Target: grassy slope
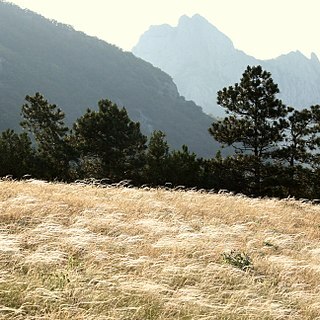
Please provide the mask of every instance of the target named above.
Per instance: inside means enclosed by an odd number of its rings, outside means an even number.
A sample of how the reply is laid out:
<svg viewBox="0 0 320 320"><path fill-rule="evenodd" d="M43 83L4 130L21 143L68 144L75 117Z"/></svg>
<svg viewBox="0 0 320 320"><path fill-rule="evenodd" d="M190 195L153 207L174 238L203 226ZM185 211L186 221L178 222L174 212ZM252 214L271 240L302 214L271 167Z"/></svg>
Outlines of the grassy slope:
<svg viewBox="0 0 320 320"><path fill-rule="evenodd" d="M320 207L293 201L261 200L221 195L204 194L193 192L172 192L161 190L143 190L119 188L99 188L87 186L23 182L0 182L0 319L200 319L315 319L320 316ZM233 250L247 253L252 260L253 269L246 272L223 260L223 254Z"/></svg>

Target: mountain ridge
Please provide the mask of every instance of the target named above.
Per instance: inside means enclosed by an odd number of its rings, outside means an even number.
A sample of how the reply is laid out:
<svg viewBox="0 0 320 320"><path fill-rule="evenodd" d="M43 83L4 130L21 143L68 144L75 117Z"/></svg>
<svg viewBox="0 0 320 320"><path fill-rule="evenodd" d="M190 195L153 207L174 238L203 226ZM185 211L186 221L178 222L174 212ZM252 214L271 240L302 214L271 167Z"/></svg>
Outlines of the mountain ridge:
<svg viewBox="0 0 320 320"><path fill-rule="evenodd" d="M320 90L316 85L320 79L320 63L316 54L312 53L310 59L305 56L299 51L281 55L277 58L265 60L257 59L236 48L228 37L204 18L197 14L191 17L182 15L177 26L164 29L154 26L144 33L132 51L135 55L153 64L171 75L178 88L180 94L200 105L206 113L219 117L224 115L224 111L216 103L217 91L226 86L232 85L240 79L243 72L248 65L260 65L272 74L274 81L279 84L280 93L279 97L287 104L300 108L306 107L320 102ZM166 31L165 35L159 31ZM292 78L287 78L288 73ZM157 38L153 37L156 32Z"/></svg>

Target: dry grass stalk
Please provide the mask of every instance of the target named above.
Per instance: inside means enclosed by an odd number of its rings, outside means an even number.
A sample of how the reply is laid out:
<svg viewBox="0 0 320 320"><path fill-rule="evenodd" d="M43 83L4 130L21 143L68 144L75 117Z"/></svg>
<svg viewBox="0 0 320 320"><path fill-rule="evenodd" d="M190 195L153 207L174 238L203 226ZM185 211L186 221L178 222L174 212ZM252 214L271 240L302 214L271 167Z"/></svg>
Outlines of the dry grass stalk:
<svg viewBox="0 0 320 320"><path fill-rule="evenodd" d="M102 188L75 185L2 181L0 185L0 319L11 319L200 319L320 319L320 207L295 201L261 200L235 196L208 194L194 192L116 188ZM250 268L240 268L246 257L250 260ZM232 261L241 257L240 262Z"/></svg>

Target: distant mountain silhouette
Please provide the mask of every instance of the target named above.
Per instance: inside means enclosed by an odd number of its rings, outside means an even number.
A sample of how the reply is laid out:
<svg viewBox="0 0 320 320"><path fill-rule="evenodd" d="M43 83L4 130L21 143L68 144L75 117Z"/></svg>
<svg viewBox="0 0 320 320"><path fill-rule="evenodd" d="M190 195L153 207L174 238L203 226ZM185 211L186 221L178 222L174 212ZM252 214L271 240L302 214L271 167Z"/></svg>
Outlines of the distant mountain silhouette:
<svg viewBox="0 0 320 320"><path fill-rule="evenodd" d="M72 27L48 20L39 15L11 4L0 2L0 131L10 128L17 128L20 121L20 109L26 95L32 95L39 90L50 102L56 104L65 111L69 125L88 108L97 108L97 101L103 98L108 98L120 106L124 106L133 120L140 121L144 133L148 134L155 129L165 131L169 144L175 148L180 148L182 144L187 144L191 150L202 156L213 156L218 146L209 135L208 128L214 120L203 112L193 101L187 101L179 95L176 86L170 77L159 69L127 52L100 40L75 31Z"/></svg>
<svg viewBox="0 0 320 320"><path fill-rule="evenodd" d="M168 25L153 26L142 35L138 43L132 51L135 55L151 63L171 75L178 88L180 94L202 106L204 111L215 116L224 116L223 109L216 104L217 92L226 86L232 85L239 81L247 65L262 65L264 69L272 73L273 80L279 85L281 93L279 97L287 104L297 108L308 107L313 104L320 104L320 62L314 53L310 60L298 51L269 60L259 60L234 48L232 41L204 18L198 15L192 17L182 16L176 28Z"/></svg>

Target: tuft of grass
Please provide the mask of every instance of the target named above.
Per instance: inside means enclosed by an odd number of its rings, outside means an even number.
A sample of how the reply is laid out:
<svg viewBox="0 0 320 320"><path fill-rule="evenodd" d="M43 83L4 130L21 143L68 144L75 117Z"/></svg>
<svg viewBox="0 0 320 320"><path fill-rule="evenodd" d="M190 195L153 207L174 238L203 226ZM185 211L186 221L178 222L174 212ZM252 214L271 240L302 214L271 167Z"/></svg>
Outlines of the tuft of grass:
<svg viewBox="0 0 320 320"><path fill-rule="evenodd" d="M308 320L320 318L320 227L320 206L292 200L254 199L226 194L209 194L194 191L153 189L143 190L121 186L101 188L90 185L28 182L0 181L0 319L63 319L153 320L254 319L279 319Z"/></svg>

